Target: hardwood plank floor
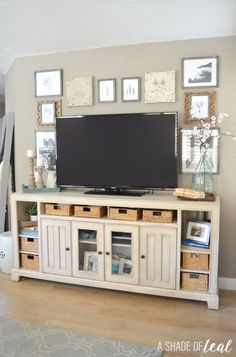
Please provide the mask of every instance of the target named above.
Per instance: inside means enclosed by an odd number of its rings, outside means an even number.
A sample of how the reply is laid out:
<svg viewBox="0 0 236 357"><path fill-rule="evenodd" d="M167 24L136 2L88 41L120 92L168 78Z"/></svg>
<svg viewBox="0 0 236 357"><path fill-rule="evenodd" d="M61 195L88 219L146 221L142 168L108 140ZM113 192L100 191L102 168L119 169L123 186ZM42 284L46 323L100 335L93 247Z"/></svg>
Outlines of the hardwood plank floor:
<svg viewBox="0 0 236 357"><path fill-rule="evenodd" d="M177 299L159 297L99 289L28 279L23 279L19 282L12 282L9 275L0 273L0 313L21 320L29 320L31 323L81 331L91 335L97 335L156 347L160 341L163 346L169 347L168 341L173 342L190 341L191 352L166 352L164 357L184 357L223 356L219 353L202 353L192 350L194 341L205 341L209 338L211 342L226 343L229 339L233 339L233 351L227 355L236 357L236 292L220 291L220 311L209 310L206 303Z"/></svg>

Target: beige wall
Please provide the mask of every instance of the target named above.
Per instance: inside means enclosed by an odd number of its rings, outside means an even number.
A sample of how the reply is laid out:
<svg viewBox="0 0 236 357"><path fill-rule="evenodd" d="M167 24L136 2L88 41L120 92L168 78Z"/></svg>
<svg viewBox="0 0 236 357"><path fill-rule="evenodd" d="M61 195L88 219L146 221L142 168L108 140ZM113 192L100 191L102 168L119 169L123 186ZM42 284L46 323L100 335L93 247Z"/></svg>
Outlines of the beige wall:
<svg viewBox="0 0 236 357"><path fill-rule="evenodd" d="M17 59L7 75L7 86L6 107L8 111L16 106L16 134L15 138L16 156L16 170L17 188L20 189L22 183L27 183L28 167L26 157L26 150L34 146L34 131L36 127L36 100L34 96L34 70L63 68L64 73L64 94L62 102L62 115L78 114L155 111L179 111L179 127L182 127L182 122L184 102L184 92L181 88L181 59L185 57L214 56L219 56L219 85L217 89L217 106L219 112L227 112L231 117L223 122L223 127L236 133L236 72L235 68L236 52L236 37L179 41L97 49L21 58ZM222 202L221 226L220 261L220 276L236 278L236 225L235 212L236 192L235 188L236 176L236 143L229 138L222 137L220 148L220 175L216 175L216 192L221 196ZM148 71L167 71L176 70L176 103L144 104L143 99L143 84L142 88L142 101L138 103L121 103L121 97L120 78L128 76L139 76L144 77L144 73ZM94 106L67 108L66 103L65 83L68 78L79 76L90 76L91 74L95 79L104 78L118 78L117 93L117 103L111 104L100 104L96 102ZM179 186L190 184L190 175L180 175L180 181ZM97 96L97 88L95 84L95 99Z"/></svg>

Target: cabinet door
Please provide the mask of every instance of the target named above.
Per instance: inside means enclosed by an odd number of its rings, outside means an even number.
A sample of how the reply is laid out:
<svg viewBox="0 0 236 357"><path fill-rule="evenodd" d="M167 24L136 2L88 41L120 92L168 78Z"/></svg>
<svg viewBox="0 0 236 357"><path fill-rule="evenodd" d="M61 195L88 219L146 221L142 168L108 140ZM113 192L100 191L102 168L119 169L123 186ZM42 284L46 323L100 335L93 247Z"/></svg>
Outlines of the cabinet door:
<svg viewBox="0 0 236 357"><path fill-rule="evenodd" d="M43 272L48 273L64 275L71 276L71 247L70 226L70 222L59 219L41 219L41 231L42 253L42 260Z"/></svg>
<svg viewBox="0 0 236 357"><path fill-rule="evenodd" d="M171 228L141 227L140 246L140 279L141 285L173 289L175 288L176 266L176 228Z"/></svg>
<svg viewBox="0 0 236 357"><path fill-rule="evenodd" d="M72 235L73 257L73 275L77 277L82 277L90 279L104 280L104 246L103 227L103 223L77 222L72 222Z"/></svg>
<svg viewBox="0 0 236 357"><path fill-rule="evenodd" d="M134 284L138 284L139 276L138 277L139 263L138 255L139 249L139 228L136 226L125 225L119 224L117 225L110 224L106 225L105 240L105 279L112 282Z"/></svg>

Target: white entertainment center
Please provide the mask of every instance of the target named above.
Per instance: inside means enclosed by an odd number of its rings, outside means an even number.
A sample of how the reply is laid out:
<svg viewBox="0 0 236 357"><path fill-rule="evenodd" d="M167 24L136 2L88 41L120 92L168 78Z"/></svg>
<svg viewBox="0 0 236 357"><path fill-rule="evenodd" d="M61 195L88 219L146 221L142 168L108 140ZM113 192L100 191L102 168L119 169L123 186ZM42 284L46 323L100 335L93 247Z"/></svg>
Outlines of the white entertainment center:
<svg viewBox="0 0 236 357"><path fill-rule="evenodd" d="M87 195L81 190L72 192L44 193L14 193L11 198L12 216L13 250L14 265L12 271L12 280L19 281L21 277L32 278L95 287L177 298L205 301L211 309L219 309L218 280L219 224L220 210L220 202L218 196L214 202L202 201L179 200L169 192L151 193L140 197L118 196ZM184 246L180 243L186 238L187 221L200 221L206 218L211 225L210 247L207 249ZM20 225L30 220L24 209L32 202L36 202L38 210L38 234L33 236L25 234L21 234ZM144 209L152 212L156 210L172 212L173 220L169 223L143 221ZM184 254L199 258L204 257L207 261L207 268L183 268L182 259ZM197 280L203 278L206 283L205 288L200 290L183 288L183 279L184 275ZM96 218L86 215L99 207L108 212L103 216ZM122 218L130 212L137 214L137 220ZM111 218L109 213L111 208L117 210L119 217ZM85 218L75 214L75 207L85 213ZM69 208L68 214L63 215L63 207ZM48 212L48 203L55 211Z"/></svg>

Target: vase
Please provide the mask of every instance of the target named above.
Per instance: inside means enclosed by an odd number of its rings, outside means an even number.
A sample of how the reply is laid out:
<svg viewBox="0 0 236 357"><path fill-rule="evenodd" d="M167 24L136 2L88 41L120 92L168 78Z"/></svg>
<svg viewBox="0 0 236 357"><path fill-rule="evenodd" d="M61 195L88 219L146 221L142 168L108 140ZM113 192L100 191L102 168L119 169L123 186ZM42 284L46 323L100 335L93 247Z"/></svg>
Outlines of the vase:
<svg viewBox="0 0 236 357"><path fill-rule="evenodd" d="M37 215L30 215L30 221L37 221L38 217Z"/></svg>
<svg viewBox="0 0 236 357"><path fill-rule="evenodd" d="M56 180L56 171L54 170L48 170L47 172L46 187L47 188L55 188L57 187Z"/></svg>
<svg viewBox="0 0 236 357"><path fill-rule="evenodd" d="M201 191L207 194L212 194L214 190L214 180L212 171L212 167L207 157L205 151L201 156L199 161L193 173L192 178L192 189L199 191Z"/></svg>

